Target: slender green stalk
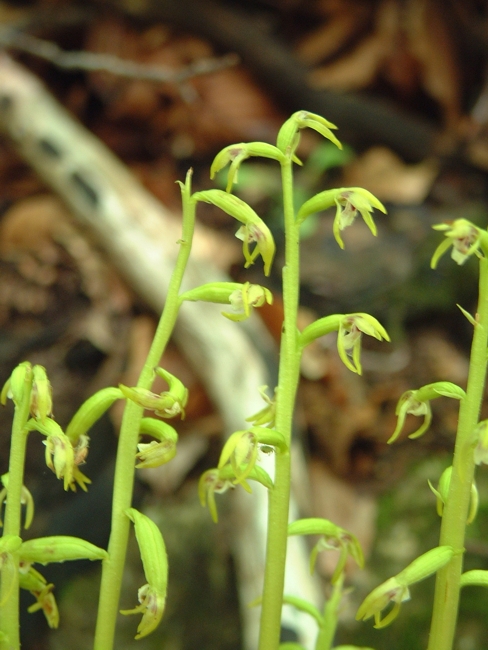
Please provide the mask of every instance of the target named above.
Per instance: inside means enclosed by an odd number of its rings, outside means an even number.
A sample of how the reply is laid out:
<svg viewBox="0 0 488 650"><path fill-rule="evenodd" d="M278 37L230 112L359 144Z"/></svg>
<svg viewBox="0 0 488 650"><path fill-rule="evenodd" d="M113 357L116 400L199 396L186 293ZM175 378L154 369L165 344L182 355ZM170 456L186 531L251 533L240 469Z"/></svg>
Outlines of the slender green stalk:
<svg viewBox="0 0 488 650"><path fill-rule="evenodd" d="M300 356L297 343L297 314L299 295L299 227L295 221L293 202L293 188L292 163L289 159L282 163L282 174L285 228L285 264L283 271L284 326L281 340L279 376L277 393L276 430L283 434L289 445L291 440L292 421L299 371ZM287 541L287 533L290 489L290 453L276 455L274 488L269 492L268 530L264 584L259 643L259 650L275 650L279 643Z"/></svg>
<svg viewBox="0 0 488 650"><path fill-rule="evenodd" d="M131 507L134 480L135 458L143 409L134 403L128 400L125 407L118 445L114 483L111 535L108 548L109 558L103 562L102 576L98 614L94 645L94 650L111 650L113 645L120 593L130 525L130 521L124 512ZM164 309L152 344L137 384L141 388L150 389L153 381L153 370L159 363L174 327L180 305L179 292L191 249L195 220L195 202L191 200L191 172L188 172L186 184L182 186L183 204L183 230L179 253L169 286Z"/></svg>
<svg viewBox="0 0 488 650"><path fill-rule="evenodd" d="M456 549L463 549L464 545L465 530L470 498L471 484L474 476L473 433L478 421L485 383L487 362L488 328L488 262L487 257L480 259L480 278L478 310L471 352L468 381L465 399L461 403L449 494L443 513L440 540L440 545L448 545ZM454 556L450 562L438 572L436 586L433 613L428 650L451 650L456 626L463 558L460 554Z"/></svg>
<svg viewBox="0 0 488 650"><path fill-rule="evenodd" d="M21 526L21 502L26 448L28 435L24 428L29 418L31 388L33 378L31 366L28 366L25 373L23 393L20 403L16 405L12 429L11 444L9 462L9 477L3 534L20 536ZM18 558L14 556L15 571L6 565L2 569L1 592L1 600L4 600L4 590L8 589L10 593L4 605L0 610L1 631L9 638L9 650L18 650L20 646L19 623L19 591Z"/></svg>
<svg viewBox="0 0 488 650"><path fill-rule="evenodd" d="M315 650L330 650L334 641L338 620L338 611L341 601L343 593L344 572L342 572L333 588L332 593L324 608L324 625L319 631L315 647Z"/></svg>

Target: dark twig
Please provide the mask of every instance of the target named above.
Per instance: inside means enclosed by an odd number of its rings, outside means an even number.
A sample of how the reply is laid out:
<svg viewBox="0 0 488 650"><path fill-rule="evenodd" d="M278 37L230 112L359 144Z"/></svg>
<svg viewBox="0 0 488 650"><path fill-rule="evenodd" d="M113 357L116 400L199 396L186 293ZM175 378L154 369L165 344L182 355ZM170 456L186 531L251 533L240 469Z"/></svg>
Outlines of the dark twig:
<svg viewBox="0 0 488 650"><path fill-rule="evenodd" d="M173 69L160 65L149 65L123 59L110 54L63 50L53 42L41 39L19 31L10 29L0 29L0 45L10 49L28 53L51 62L59 68L93 71L104 71L115 75L133 79L140 79L153 82L180 85L195 77L209 74L236 65L239 61L239 57L235 54L228 54L218 58L207 58L198 60L178 70Z"/></svg>

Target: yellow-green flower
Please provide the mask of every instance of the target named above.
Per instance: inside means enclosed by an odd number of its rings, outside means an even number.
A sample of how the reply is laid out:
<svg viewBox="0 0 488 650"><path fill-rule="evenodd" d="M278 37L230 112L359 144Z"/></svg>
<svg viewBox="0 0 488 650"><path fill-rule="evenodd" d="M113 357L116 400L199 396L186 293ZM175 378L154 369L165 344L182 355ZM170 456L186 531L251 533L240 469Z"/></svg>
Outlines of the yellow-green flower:
<svg viewBox="0 0 488 650"><path fill-rule="evenodd" d="M451 223L439 224L432 227L436 230L444 232L446 239L441 242L434 253L431 262L431 268L435 269L441 256L452 246L451 258L459 265L461 265L480 248L482 231L469 221L464 219L459 219Z"/></svg>
<svg viewBox="0 0 488 650"><path fill-rule="evenodd" d="M340 555L339 560L331 580L332 584L336 584L345 568L348 556L352 557L361 569L364 565L364 558L362 550L358 540L355 535L327 520L322 518L307 518L296 521L288 525L288 535L320 535L320 539L314 547L311 553L310 560L310 572L313 573L318 553L324 550L340 550Z"/></svg>
<svg viewBox="0 0 488 650"><path fill-rule="evenodd" d="M386 331L377 319L365 313L356 313L346 315L341 319L338 333L337 344L339 355L344 364L353 372L361 375L362 369L360 361L361 347L361 339L363 333L376 339L390 341L390 339Z"/></svg>
<svg viewBox="0 0 488 650"><path fill-rule="evenodd" d="M203 507L207 506L214 522L217 523L218 519L217 509L215 499L215 493L224 493L229 489L235 487L235 481L236 477L233 469L230 464L225 464L223 467L211 469L204 472L200 478L198 490L200 501ZM273 483L266 471L259 466L255 465L246 478L259 482L270 490L273 486ZM241 477L239 482L246 491L250 492L252 491L246 479ZM240 468L241 474L245 468Z"/></svg>
<svg viewBox="0 0 488 650"><path fill-rule="evenodd" d="M364 600L359 608L356 616L356 620L367 620L373 616L375 620L374 628L381 628L390 624L398 615L401 603L410 599L409 586L426 578L435 573L449 562L455 553L451 546L439 546L419 556L402 571L375 588ZM385 617L381 617L382 612L390 603L394 603L393 607Z"/></svg>
<svg viewBox="0 0 488 650"><path fill-rule="evenodd" d="M337 207L336 214L333 225L333 230L334 236L340 247L344 249L344 243L340 235L341 231L353 224L355 219L359 213L370 230L375 237L377 233L376 226L371 216L374 208L375 208L386 214L386 210L382 203L371 193L364 189L355 187L353 188L345 188L338 190L335 198L335 202Z"/></svg>
<svg viewBox="0 0 488 650"><path fill-rule="evenodd" d="M242 288L235 290L229 297L229 301L234 311L232 312L222 312L222 315L231 320L237 322L245 320L250 316L252 308L258 308L266 304L273 304L273 297L270 291L266 288L258 285L247 282L242 285Z"/></svg>
<svg viewBox="0 0 488 650"><path fill-rule="evenodd" d="M403 428L405 421L407 415L424 416L424 422L415 432L409 435L409 438L414 439L419 437L425 433L431 424L432 418L432 412L430 404L431 400L442 396L460 400L465 397L465 393L461 388L450 382L436 382L422 387L416 390L409 390L403 393L398 402L396 409L396 414L398 417L397 425L391 437L387 442L390 444L398 438Z"/></svg>
<svg viewBox="0 0 488 650"><path fill-rule="evenodd" d="M281 162L284 157L281 151L276 147L270 144L261 142L252 142L250 143L241 143L228 146L219 152L213 161L210 172L210 178L213 179L216 173L229 164L228 179L226 189L227 193L231 191L232 185L238 181L238 171L242 162L252 156L263 157L273 159Z"/></svg>

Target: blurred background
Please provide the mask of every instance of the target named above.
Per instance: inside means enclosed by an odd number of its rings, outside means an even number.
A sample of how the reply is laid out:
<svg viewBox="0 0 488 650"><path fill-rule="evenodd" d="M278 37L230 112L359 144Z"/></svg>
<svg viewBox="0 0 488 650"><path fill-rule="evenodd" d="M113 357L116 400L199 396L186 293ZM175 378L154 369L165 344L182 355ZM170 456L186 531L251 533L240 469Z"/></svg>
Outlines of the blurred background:
<svg viewBox="0 0 488 650"><path fill-rule="evenodd" d="M463 217L484 228L488 221L488 4L483 0L89 0L21 0L0 3L0 197L0 378L3 383L17 363L25 359L46 366L53 386L55 419L64 426L83 400L100 387L135 382L157 321L158 304L128 270L132 261L110 252L118 230L96 231L103 216L104 168L113 163L101 142L121 161L125 173L115 182L122 204L140 206L137 192L150 191L172 243L177 238L180 209L179 181L192 166L194 190L216 187L207 172L215 154L227 144L259 140L273 143L280 125L292 112L303 109L318 113L337 124L342 152L313 133L304 132L299 153L304 165L296 168L297 206L316 192L332 187L361 186L374 193L389 210L377 216L378 238L373 238L362 222L344 233L345 251L339 249L332 236L333 212L309 218L302 230L301 326L328 314L368 311L383 323L393 339L390 345L365 342L362 378L351 374L338 360L334 337L319 342L303 359L295 432L303 463L295 485L302 516L325 516L359 536L367 555L366 570L349 572L354 589L343 604L336 645L350 643L385 650L425 649L434 583L415 586L396 623L382 631L354 621L355 610L366 593L438 542L439 520L427 480L434 484L451 459L458 405L438 399L430 432L416 442L405 437L419 425L409 418L404 436L391 448L385 444L395 427L395 404L405 390L440 380L466 385L471 327L456 306L475 312L478 274L474 258L459 268L446 256L434 273L428 264L439 239L431 225ZM233 538L240 527L232 494L219 499L220 523L215 527L197 500L198 476L217 463L227 425L207 379L181 350L192 347L191 332L171 344L162 362L191 390L187 418L178 428L182 440L181 463L172 471L140 474L134 502L156 519L166 540L171 565L167 613L158 631L146 639L134 642L136 620L122 619L116 647L175 650L239 650L243 636ZM103 546L108 540L113 463L121 414L118 406L91 431L92 447L84 472L94 480L88 494L65 494L45 464L42 440L30 436L25 482L36 498L36 520L26 535L77 534ZM28 650L85 650L91 647L99 577L97 568L77 563L44 570L54 583L61 616L60 630L49 631L41 613L24 616L22 647ZM278 245L277 259L267 284L275 296L274 304L258 311L270 341L256 344L256 354L274 377L281 320L280 277L283 260L279 173L273 163L254 158L243 165L235 191L268 222ZM235 224L213 206L199 206L198 259L202 267L238 280L264 283L259 264L244 272ZM485 649L487 597L477 588L463 592L456 650ZM486 471L479 469L480 512L468 531L466 568L488 568ZM136 546L130 549L123 607L132 607L143 576ZM1 411L0 472L7 472L11 405ZM94 137L62 130L56 111L61 106ZM317 568L326 598L334 559L321 557ZM82 161L87 150L101 165L93 183ZM34 101L38 79L53 105ZM35 142L25 125L36 126ZM24 611L33 600L27 593Z"/></svg>

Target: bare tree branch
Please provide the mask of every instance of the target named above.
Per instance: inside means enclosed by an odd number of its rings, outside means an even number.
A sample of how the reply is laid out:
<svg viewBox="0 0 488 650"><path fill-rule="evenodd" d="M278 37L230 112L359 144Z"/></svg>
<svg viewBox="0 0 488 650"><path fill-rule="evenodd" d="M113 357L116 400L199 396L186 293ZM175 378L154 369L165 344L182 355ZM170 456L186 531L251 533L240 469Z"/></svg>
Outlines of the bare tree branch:
<svg viewBox="0 0 488 650"><path fill-rule="evenodd" d="M144 80L153 82L180 85L195 77L210 74L235 65L239 62L239 57L232 53L216 58L205 58L194 62L178 70L160 65L148 65L120 58L115 55L80 51L65 51L53 42L41 39L17 30L2 28L0 32L0 45L10 49L28 53L48 61L60 68L93 71L102 71L127 78Z"/></svg>

